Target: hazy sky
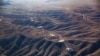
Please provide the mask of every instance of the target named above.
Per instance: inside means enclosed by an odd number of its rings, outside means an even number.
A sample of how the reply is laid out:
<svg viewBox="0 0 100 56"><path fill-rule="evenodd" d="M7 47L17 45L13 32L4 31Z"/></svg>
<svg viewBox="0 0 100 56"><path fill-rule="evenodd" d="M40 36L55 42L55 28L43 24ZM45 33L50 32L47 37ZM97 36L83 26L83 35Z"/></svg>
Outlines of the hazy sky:
<svg viewBox="0 0 100 56"><path fill-rule="evenodd" d="M84 4L89 3L87 4L94 3L92 2L96 0L12 0L13 2L21 4L27 3L27 4L40 5L47 5L45 4L54 5L56 4L57 5L61 5L64 4L62 5L73 4Z"/></svg>
<svg viewBox="0 0 100 56"><path fill-rule="evenodd" d="M78 6L83 5L90 4L88 5L95 3L95 0L11 0L12 2L12 4L14 7L27 8L31 10L35 9L33 10L37 9L35 10L42 9L64 9Z"/></svg>

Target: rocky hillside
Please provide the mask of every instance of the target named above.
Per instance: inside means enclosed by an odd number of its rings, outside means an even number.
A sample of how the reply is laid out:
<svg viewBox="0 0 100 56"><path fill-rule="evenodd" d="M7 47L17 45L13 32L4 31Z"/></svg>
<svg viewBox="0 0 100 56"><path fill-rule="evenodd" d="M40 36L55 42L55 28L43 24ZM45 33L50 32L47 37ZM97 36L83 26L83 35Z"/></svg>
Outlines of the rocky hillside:
<svg viewBox="0 0 100 56"><path fill-rule="evenodd" d="M25 12L24 10L19 13L19 12L14 13L14 12L11 14L0 13L0 56L99 56L100 54L100 12L99 10L100 8L95 6L85 6L83 7L78 7L72 10L49 10L39 11L24 13Z"/></svg>

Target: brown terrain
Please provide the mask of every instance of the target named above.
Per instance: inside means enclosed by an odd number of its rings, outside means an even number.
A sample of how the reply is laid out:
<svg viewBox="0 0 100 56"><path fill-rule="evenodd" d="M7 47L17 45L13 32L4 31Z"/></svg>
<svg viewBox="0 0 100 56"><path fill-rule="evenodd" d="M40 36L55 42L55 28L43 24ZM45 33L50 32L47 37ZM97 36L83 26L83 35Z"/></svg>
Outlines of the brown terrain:
<svg viewBox="0 0 100 56"><path fill-rule="evenodd" d="M24 13L22 12L26 12L24 10L19 12L17 12L10 14L5 14L0 11L0 56L100 56L100 13L99 8L100 10L100 5L93 5L91 6L83 6L75 8L72 10L50 10L38 11L27 13L28 12Z"/></svg>

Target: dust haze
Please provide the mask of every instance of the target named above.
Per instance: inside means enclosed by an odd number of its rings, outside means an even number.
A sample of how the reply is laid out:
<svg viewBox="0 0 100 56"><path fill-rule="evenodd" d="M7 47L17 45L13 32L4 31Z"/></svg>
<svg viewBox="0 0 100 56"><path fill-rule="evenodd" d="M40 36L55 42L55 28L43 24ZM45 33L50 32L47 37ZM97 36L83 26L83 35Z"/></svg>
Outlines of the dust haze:
<svg viewBox="0 0 100 56"><path fill-rule="evenodd" d="M20 8L24 7L24 9L31 10L46 10L50 9L48 10L53 9L57 9L55 10L59 9L57 10L62 9L70 8L68 9L73 8L79 6L89 5L93 5L98 3L94 0L12 0L13 4L12 2L12 6ZM19 6L18 7L18 5L19 5Z"/></svg>

